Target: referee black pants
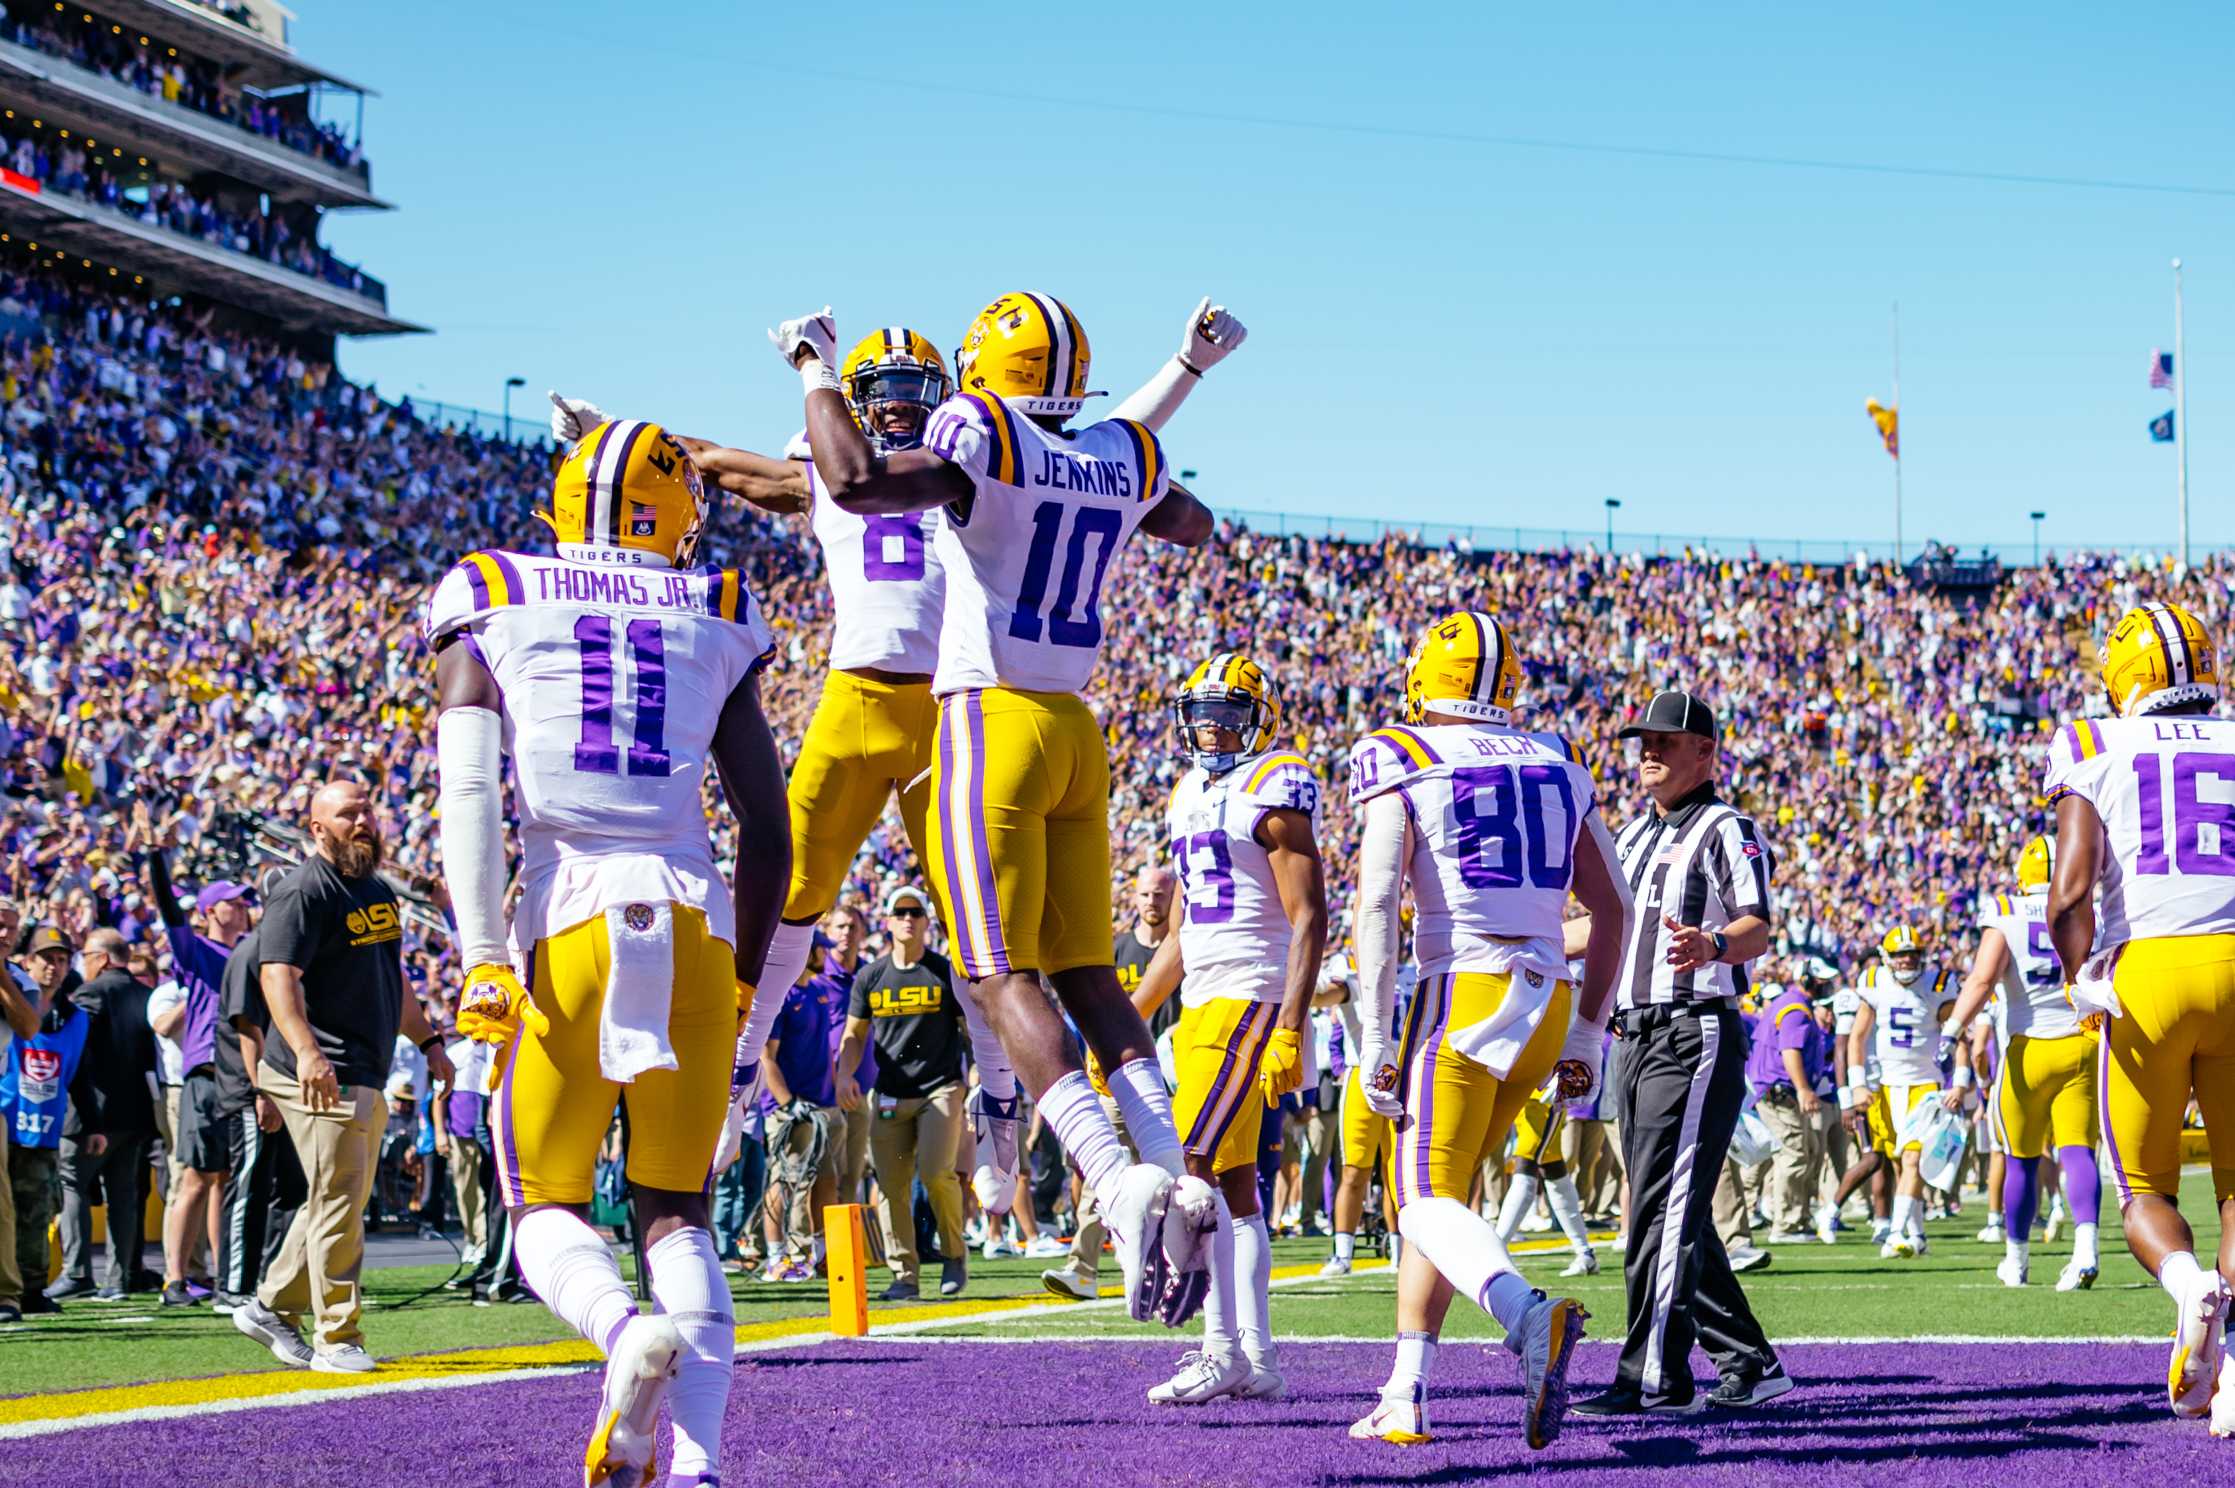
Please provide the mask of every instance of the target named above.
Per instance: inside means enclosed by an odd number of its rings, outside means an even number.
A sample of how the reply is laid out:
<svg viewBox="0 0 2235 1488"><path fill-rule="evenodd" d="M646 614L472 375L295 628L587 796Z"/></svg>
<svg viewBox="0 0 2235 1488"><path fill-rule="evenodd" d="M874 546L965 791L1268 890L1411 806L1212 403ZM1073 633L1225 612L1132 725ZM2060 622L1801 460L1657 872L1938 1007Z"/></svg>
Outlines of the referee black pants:
<svg viewBox="0 0 2235 1488"><path fill-rule="evenodd" d="M1743 1101L1748 1039L1741 1017L1730 1008L1692 1013L1658 1007L1626 1013L1620 1071L1624 1158L1631 1185L1625 1272L1629 1327L1615 1386L1637 1391L1649 1402L1690 1400L1696 1389L1689 1356L1696 1339L1724 1373L1759 1374L1777 1362L1743 1295L1711 1220L1711 1203Z"/></svg>
<svg viewBox="0 0 2235 1488"><path fill-rule="evenodd" d="M253 1297L265 1271L276 1258L296 1212L307 1196L307 1179L285 1129L266 1133L258 1126L254 1105L225 1119L232 1123L232 1165L223 1187L218 1286L226 1292Z"/></svg>

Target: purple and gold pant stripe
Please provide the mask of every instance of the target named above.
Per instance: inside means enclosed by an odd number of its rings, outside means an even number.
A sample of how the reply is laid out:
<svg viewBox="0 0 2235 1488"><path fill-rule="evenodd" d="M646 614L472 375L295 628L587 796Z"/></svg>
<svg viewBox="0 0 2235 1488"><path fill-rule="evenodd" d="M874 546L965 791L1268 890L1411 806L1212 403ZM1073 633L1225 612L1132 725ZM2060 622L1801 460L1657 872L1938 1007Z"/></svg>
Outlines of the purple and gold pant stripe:
<svg viewBox="0 0 2235 1488"><path fill-rule="evenodd" d="M1185 1141L1185 1151L1200 1158L1214 1155L1245 1100L1255 1098L1257 1076L1266 1037L1277 1014L1276 1005L1254 1001L1241 1017L1226 1044L1221 1064Z"/></svg>
<svg viewBox="0 0 2235 1488"><path fill-rule="evenodd" d="M2113 1121L2110 1082L2113 1055L2111 1034L2106 1029L2098 1041L2098 1120L2121 1212L2134 1198L2135 1192L2122 1157Z"/></svg>
<svg viewBox="0 0 2235 1488"><path fill-rule="evenodd" d="M965 976L974 980L1011 971L990 855L984 792L985 733L982 694L973 689L943 699L938 730L941 866L951 901L954 934Z"/></svg>
<svg viewBox="0 0 2235 1488"><path fill-rule="evenodd" d="M1403 1048L1402 1096L1404 1109L1394 1147L1393 1167L1398 1204L1435 1196L1433 1176L1433 1144L1435 1113L1435 1080L1456 977L1449 974L1423 983L1414 998Z"/></svg>

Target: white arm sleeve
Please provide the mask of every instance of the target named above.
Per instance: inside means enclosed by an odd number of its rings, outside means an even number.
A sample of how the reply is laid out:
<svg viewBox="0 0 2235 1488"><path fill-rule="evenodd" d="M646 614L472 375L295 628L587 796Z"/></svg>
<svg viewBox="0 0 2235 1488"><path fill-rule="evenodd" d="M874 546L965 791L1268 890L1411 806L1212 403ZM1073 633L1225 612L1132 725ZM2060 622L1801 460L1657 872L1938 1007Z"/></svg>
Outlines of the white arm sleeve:
<svg viewBox="0 0 2235 1488"><path fill-rule="evenodd" d="M1145 384L1121 401L1105 418L1122 418L1136 421L1159 433L1202 380L1201 376L1185 368L1176 355L1162 365Z"/></svg>
<svg viewBox="0 0 2235 1488"><path fill-rule="evenodd" d="M446 709L437 724L441 850L464 967L510 964L502 905L506 886L500 777L502 749L500 719L495 711L477 706Z"/></svg>
<svg viewBox="0 0 2235 1488"><path fill-rule="evenodd" d="M1413 847L1410 814L1398 792L1390 791L1372 798L1364 806L1355 930L1358 959L1357 999L1362 1045L1388 1046L1390 1036L1389 1022L1398 960L1403 875Z"/></svg>

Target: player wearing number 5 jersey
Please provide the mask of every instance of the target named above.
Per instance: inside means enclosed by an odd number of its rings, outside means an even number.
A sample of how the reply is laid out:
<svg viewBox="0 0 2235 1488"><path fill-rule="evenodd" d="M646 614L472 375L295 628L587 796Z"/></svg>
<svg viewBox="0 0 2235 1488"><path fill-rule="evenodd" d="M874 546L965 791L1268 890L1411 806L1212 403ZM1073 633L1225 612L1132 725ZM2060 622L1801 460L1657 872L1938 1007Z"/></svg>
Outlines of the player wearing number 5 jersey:
<svg viewBox="0 0 2235 1488"><path fill-rule="evenodd" d="M1882 1258L1911 1258L1925 1253L1923 1157L1925 1133L1939 1109L1944 1022L1958 993L1950 971L1927 968L1920 941L1912 928L1902 924L1887 931L1878 945L1883 962L1868 969L1858 985L1860 999L1850 1037L1849 1068L1862 1073L1846 1093L1845 1103L1851 1120L1857 1111L1865 1112L1870 1143L1896 1170L1890 1234L1881 1245Z"/></svg>
<svg viewBox="0 0 2235 1488"><path fill-rule="evenodd" d="M2067 996L2048 925L2048 894L2054 851L2047 837L2029 840L2018 861L2018 893L1989 895L1981 909L1981 940L1946 1031L1959 1037L1955 1078L1959 1088L1971 1084L1973 1045L1961 1033L1992 997L1994 1035L2001 1054L1989 1108L2005 1157L2003 1185L2006 1254L1996 1273L2009 1286L2024 1286L2028 1280L2031 1230L2041 1197L2039 1159L2054 1152L2076 1225L2073 1255L2056 1284L2059 1291L2087 1289L2098 1275L2098 1228L2101 1190L2097 1155L2096 1041L2084 1030Z"/></svg>
<svg viewBox="0 0 2235 1488"><path fill-rule="evenodd" d="M1596 1084L1631 901L1580 754L1559 735L1523 733L1510 725L1522 669L1503 626L1490 615L1464 611L1430 627L1408 660L1405 725L1381 728L1359 742L1350 755L1350 790L1363 815L1357 915L1361 1086L1374 1108L1396 1119L1386 1178L1404 1244L1398 1278L1396 1366L1374 1411L1351 1427L1352 1437L1406 1443L1427 1440L1426 1384L1440 1326L1456 1290L1495 1316L1522 1365L1525 1439L1539 1449L1559 1435L1567 1404L1567 1371L1586 1315L1571 1298L1548 1298L1520 1276L1497 1229L1468 1204L1481 1162L1501 1155L1518 1112L1558 1069L1562 1098L1584 1098ZM1399 907L1408 882L1415 899L1419 980L1400 1040L1392 1040L1389 1012L1398 949ZM1571 890L1591 914L1581 988L1570 981L1562 919Z"/></svg>
<svg viewBox="0 0 2235 1488"><path fill-rule="evenodd" d="M467 1036L500 1045L491 1114L497 1184L513 1217L516 1256L536 1294L607 1356L601 1411L585 1457L585 1484L648 1481L662 1396L671 1398L677 1475L690 1482L715 1474L734 1343L728 1287L711 1240L705 1190L726 1103L740 997L758 979L789 871L781 766L759 703L756 673L772 641L738 571L689 567L706 514L700 478L687 451L655 424L617 419L589 431L558 469L550 513L558 557L491 551L468 556L436 589L426 626L438 654L441 848L467 974L458 1023ZM657 1314L639 1315L607 1245L586 1223L595 1163L619 1099L632 1118L628 1165ZM739 825L734 895L713 859L702 792L710 760ZM523 860L509 935L500 772L510 754Z"/></svg>
<svg viewBox="0 0 2235 1488"><path fill-rule="evenodd" d="M2049 746L2045 790L2057 812L2056 862L2049 903L2050 931L2070 996L2089 1021L2102 1023L2098 1073L2103 1131L2129 1249L2172 1298L2178 1313L2167 1387L2175 1415L2210 1416L2214 1435L2235 1435L2235 1370L2222 1365L2228 1275L2235 1274L2235 723L2213 715L2221 687L2216 639L2194 615L2173 605L2151 604L2126 613L2101 646L2100 669L2116 718L2079 720L2059 730ZM2222 1223L2217 1267L2202 1266L2177 1202L2183 1117L2192 1094L2204 1118Z"/></svg>
<svg viewBox="0 0 2235 1488"><path fill-rule="evenodd" d="M1070 309L1047 295L1005 294L977 317L955 359L960 392L933 413L923 448L880 454L860 433L839 396L828 312L786 323L772 338L804 378L808 432L819 475L839 507L866 516L944 509L935 548L947 585L934 687L941 713L933 769L929 867L962 971L1046 1118L1101 1200L1116 1238L1133 1316L1177 1325L1201 1306L1217 1209L1209 1186L1184 1174L1182 1152L1147 1028L1116 982L1111 926L1108 763L1100 727L1077 695L1095 668L1117 560L1136 529L1188 548L1209 539L1210 513L1175 486L1154 432L1124 418L1067 430L1087 395L1088 340ZM1044 973L1096 1056L1145 1162L1131 1165L1039 983Z"/></svg>

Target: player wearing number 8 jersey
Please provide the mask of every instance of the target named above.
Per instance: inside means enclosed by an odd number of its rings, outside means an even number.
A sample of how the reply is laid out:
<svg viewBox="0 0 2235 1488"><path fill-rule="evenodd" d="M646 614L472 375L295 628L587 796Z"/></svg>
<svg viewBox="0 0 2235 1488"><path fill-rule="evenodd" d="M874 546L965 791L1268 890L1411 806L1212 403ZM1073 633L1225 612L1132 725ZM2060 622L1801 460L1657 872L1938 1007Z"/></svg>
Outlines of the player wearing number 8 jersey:
<svg viewBox="0 0 2235 1488"><path fill-rule="evenodd" d="M2129 1249L2176 1303L2176 1331L2167 1387L2175 1415L2210 1415L2213 1434L2235 1436L2235 1369L2222 1368L2228 1274L2235 1274L2235 724L2212 713L2221 689L2216 639L2194 615L2174 605L2152 604L2127 612L2102 644L2099 668L2116 718L2083 719L2058 730L2049 748L2045 788L2057 811L2056 862L2049 903L2050 931L2070 995L2087 1020L2103 1024L2098 1069L2103 1131ZM2177 1206L2183 1116L2192 1094L2203 1116L2222 1221L2217 1268L2199 1264L2190 1227Z"/></svg>
<svg viewBox="0 0 2235 1488"><path fill-rule="evenodd" d="M641 1484L650 1476L661 1397L671 1398L679 1475L715 1474L734 1343L727 1284L711 1241L705 1190L723 1114L741 993L758 979L789 869L781 766L759 703L756 674L772 638L737 570L689 567L706 514L700 479L688 452L655 424L619 419L590 430L559 468L548 520L559 540L557 557L501 552L471 554L436 588L426 625L438 653L441 848L467 974L458 1024L469 1037L500 1045L491 1114L497 1183L514 1218L515 1254L534 1291L608 1359L599 1419L585 1456L585 1483ZM639 1315L608 1248L586 1221L595 1161L619 1099L633 1118L628 1164L658 1314ZM701 791L710 760L740 825L734 896L714 862ZM501 756L510 753L523 856L518 904L507 932Z"/></svg>
<svg viewBox="0 0 2235 1488"><path fill-rule="evenodd" d="M1583 1098L1596 1084L1616 971L1631 903L1579 752L1558 735L1523 733L1510 725L1521 669L1503 626L1491 616L1468 611L1439 621L1421 638L1407 665L1405 724L1374 730L1351 751L1350 791L1363 816L1357 916L1361 1085L1373 1107L1396 1119L1386 1178L1404 1245L1398 1277L1398 1361L1374 1411L1351 1427L1352 1437L1406 1443L1427 1439L1426 1383L1438 1333L1455 1289L1497 1317L1522 1365L1525 1438L1536 1448L1558 1437L1567 1402L1566 1375L1585 1316L1575 1301L1537 1293L1518 1272L1497 1230L1467 1202L1480 1163L1500 1154L1522 1105L1559 1070L1562 1098ZM1397 957L1400 901L1408 881L1415 897L1419 982L1399 1041L1393 1041L1388 1013ZM1571 889L1592 914L1581 988L1570 982L1562 919Z"/></svg>
<svg viewBox="0 0 2235 1488"><path fill-rule="evenodd" d="M1043 1113L1103 1204L1116 1237L1132 1313L1177 1325L1201 1306L1217 1206L1208 1185L1184 1175L1184 1160L1146 1026L1116 982L1111 926L1108 763L1101 729L1078 695L1097 661L1115 562L1135 530L1190 548L1210 537L1210 513L1175 486L1153 431L1127 418L1067 430L1087 395L1088 340L1070 309L1047 295L1005 294L978 316L955 359L960 392L933 413L923 448L879 453L849 418L831 367L836 339L827 313L787 322L772 337L804 378L808 432L820 475L837 505L864 516L944 509L935 549L948 584L933 689L941 708L933 770L930 869L962 971ZM1039 983L1044 973L1100 1063L1145 1162L1131 1165Z"/></svg>

